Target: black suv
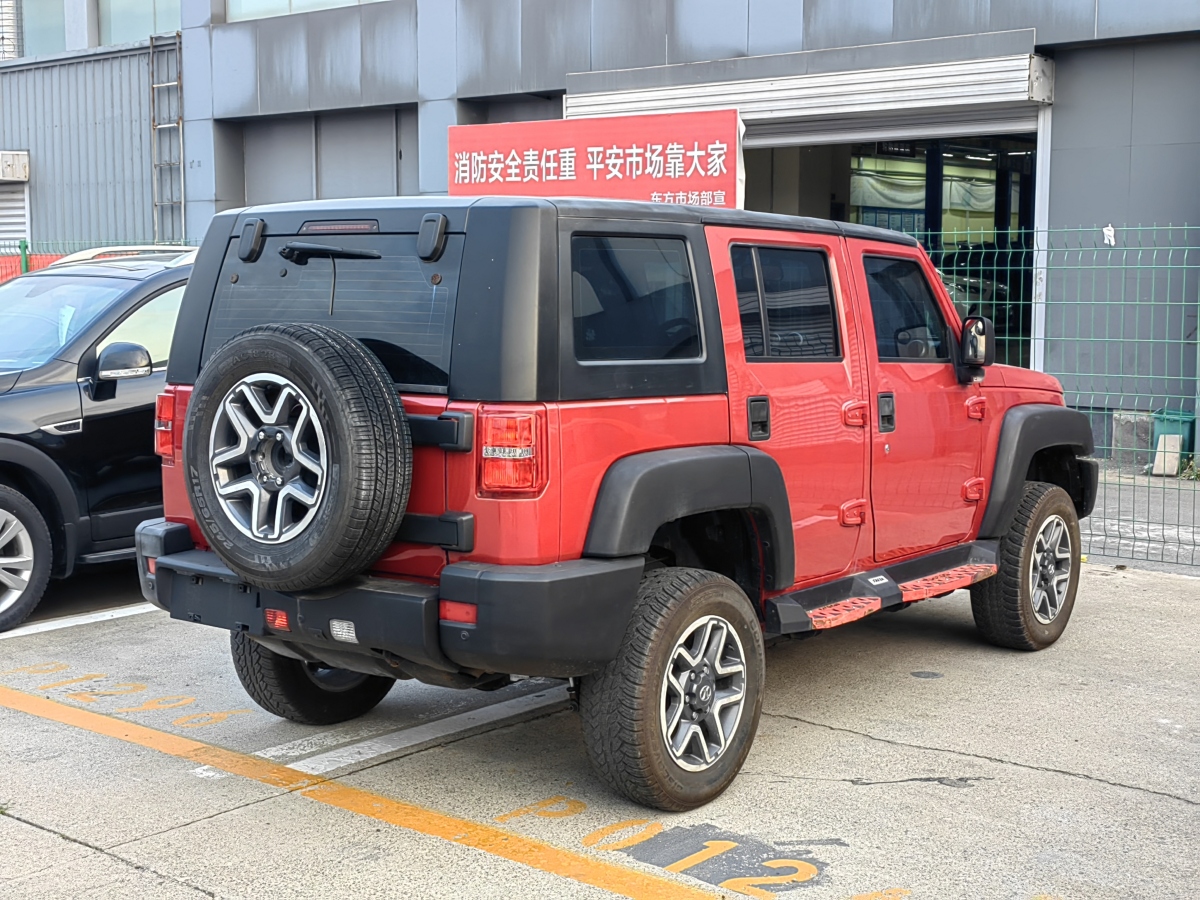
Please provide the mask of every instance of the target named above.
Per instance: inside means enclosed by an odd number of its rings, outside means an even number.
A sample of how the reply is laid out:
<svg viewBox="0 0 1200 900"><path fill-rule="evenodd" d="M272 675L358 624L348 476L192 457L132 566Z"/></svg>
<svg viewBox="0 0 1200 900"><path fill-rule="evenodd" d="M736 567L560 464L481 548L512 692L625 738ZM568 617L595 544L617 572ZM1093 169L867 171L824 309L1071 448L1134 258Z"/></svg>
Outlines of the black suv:
<svg viewBox="0 0 1200 900"><path fill-rule="evenodd" d="M67 577L77 564L131 558L135 526L142 520L162 513L160 462L154 451L154 401L162 387L176 318L191 266L188 256L170 260L127 259L52 268L0 283L0 632L18 625L37 607L50 577Z"/></svg>

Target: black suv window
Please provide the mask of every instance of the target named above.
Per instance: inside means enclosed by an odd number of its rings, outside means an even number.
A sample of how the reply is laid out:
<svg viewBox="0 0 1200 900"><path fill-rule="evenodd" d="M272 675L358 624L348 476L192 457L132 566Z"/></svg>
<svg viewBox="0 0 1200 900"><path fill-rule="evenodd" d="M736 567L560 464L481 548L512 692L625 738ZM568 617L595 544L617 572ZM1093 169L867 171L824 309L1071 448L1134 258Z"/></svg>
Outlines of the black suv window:
<svg viewBox="0 0 1200 900"><path fill-rule="evenodd" d="M736 247L731 250L745 350L748 360L776 359L783 360L827 360L840 358L837 321L826 255L819 250L770 247ZM767 344L764 348L764 317L766 324Z"/></svg>
<svg viewBox="0 0 1200 900"><path fill-rule="evenodd" d="M445 389L448 384L454 308L463 243L462 235L449 235L443 257L435 264L423 263L416 255L416 235L375 234L365 235L329 235L315 237L269 237L257 261L247 263L238 258L238 240L231 242L216 289L204 345L203 361L237 333L254 325L282 322L329 324L359 339L379 357L397 384L423 389ZM334 258L317 254L298 257L303 263L282 257L279 251L290 241L380 253L380 258Z"/></svg>
<svg viewBox="0 0 1200 900"><path fill-rule="evenodd" d="M659 360L700 358L702 352L699 321L688 251L685 240L668 238L584 236L572 236L572 288L575 355L581 361Z"/></svg>
<svg viewBox="0 0 1200 900"><path fill-rule="evenodd" d="M864 256L864 266L876 335L878 358L884 361L927 361L944 362L950 359L950 347L945 323L940 310L918 263L905 259Z"/></svg>

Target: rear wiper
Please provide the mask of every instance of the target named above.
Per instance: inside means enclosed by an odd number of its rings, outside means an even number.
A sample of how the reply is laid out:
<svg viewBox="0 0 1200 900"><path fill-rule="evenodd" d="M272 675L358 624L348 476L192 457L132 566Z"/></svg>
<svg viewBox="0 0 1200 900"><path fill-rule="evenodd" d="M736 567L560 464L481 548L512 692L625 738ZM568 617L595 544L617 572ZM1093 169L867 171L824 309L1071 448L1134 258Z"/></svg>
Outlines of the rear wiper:
<svg viewBox="0 0 1200 900"><path fill-rule="evenodd" d="M375 250L352 249L335 247L321 244L293 241L285 244L280 248L279 252L282 257L300 266L306 265L311 256L321 256L333 259L382 259L381 254Z"/></svg>

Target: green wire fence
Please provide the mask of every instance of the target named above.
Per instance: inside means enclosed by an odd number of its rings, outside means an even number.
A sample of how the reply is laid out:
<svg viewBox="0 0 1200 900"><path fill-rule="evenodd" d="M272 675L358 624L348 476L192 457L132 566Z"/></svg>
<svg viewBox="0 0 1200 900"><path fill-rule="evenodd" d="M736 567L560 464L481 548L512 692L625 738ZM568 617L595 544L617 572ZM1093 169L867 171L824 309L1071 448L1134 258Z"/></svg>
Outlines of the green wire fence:
<svg viewBox="0 0 1200 900"><path fill-rule="evenodd" d="M1056 376L1064 387L1066 404L1089 415L1101 464L1100 489L1095 513L1081 524L1085 553L1197 566L1200 485L1196 462L1197 358L1197 311L1200 304L1200 228L1170 225L1127 227L1102 226L1033 232L922 235L960 312L987 315L996 323L998 361L1036 368Z"/></svg>
<svg viewBox="0 0 1200 900"><path fill-rule="evenodd" d="M1200 473L1195 459L1198 374L1197 312L1200 305L1200 227L1156 226L1127 227L1096 226L1044 231L960 231L921 235L960 315L979 314L993 319L997 335L997 362L1047 371L1062 381L1067 404L1089 415L1101 466L1099 499L1094 514L1082 523L1084 553L1200 566ZM103 245L95 242L17 242L0 242L0 281L46 265L70 253Z"/></svg>

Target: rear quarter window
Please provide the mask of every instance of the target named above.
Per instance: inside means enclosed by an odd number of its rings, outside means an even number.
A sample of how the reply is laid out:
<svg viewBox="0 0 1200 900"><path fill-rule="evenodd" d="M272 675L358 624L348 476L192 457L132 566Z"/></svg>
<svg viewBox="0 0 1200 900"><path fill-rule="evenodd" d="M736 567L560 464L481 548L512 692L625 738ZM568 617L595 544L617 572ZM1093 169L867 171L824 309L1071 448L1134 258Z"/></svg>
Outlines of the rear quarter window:
<svg viewBox="0 0 1200 900"><path fill-rule="evenodd" d="M343 235L330 234L312 237L280 236L267 238L256 262L243 262L237 255L237 240L230 242L216 287L203 347L202 364L229 339L252 326L275 323L326 324L362 341L379 357L397 385L444 392L448 386L455 302L463 247L462 235L448 235L445 252L436 263L425 263L416 256L416 235L389 234ZM279 254L292 241L380 253L379 259L334 258L312 254L301 264Z"/></svg>

